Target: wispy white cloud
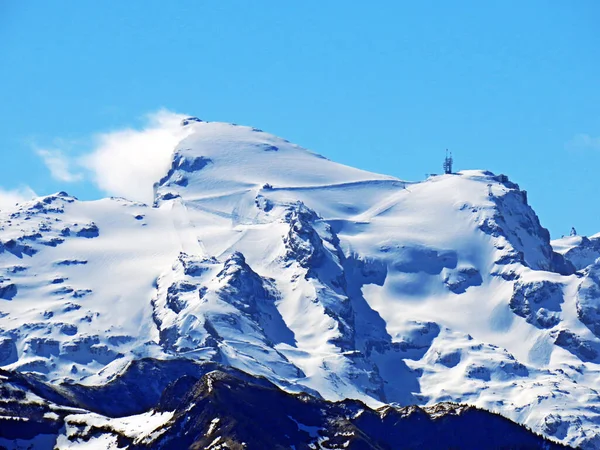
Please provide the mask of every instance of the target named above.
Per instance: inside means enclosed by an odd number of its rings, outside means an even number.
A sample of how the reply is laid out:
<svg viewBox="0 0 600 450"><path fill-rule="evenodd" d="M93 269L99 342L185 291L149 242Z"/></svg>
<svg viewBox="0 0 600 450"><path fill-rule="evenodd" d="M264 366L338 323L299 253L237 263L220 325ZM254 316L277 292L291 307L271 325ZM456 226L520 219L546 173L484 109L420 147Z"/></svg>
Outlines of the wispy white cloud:
<svg viewBox="0 0 600 450"><path fill-rule="evenodd" d="M138 128L125 128L96 134L76 142L57 139L51 147L34 147L37 154L41 157L54 179L64 182L89 181L108 195L120 196L133 200L149 203L153 202L153 184L161 179L168 170L173 152L177 144L190 133L189 127L181 127L181 120L187 116L163 109L146 115L143 125ZM77 147L89 149L83 153L79 152L78 156L73 156Z"/></svg>
<svg viewBox="0 0 600 450"><path fill-rule="evenodd" d="M576 135L564 145L569 150L595 150L600 151L600 136L596 137L590 135L582 133Z"/></svg>
<svg viewBox="0 0 600 450"><path fill-rule="evenodd" d="M22 187L20 188L7 190L7 189L0 188L0 210L10 208L16 205L15 204L30 200L38 196L36 194L32 189L28 187Z"/></svg>
<svg viewBox="0 0 600 450"><path fill-rule="evenodd" d="M73 163L59 150L38 149L36 152L42 159L50 171L53 178L59 181L66 182L75 182L83 179L83 174L79 172L75 172L73 168Z"/></svg>
<svg viewBox="0 0 600 450"><path fill-rule="evenodd" d="M186 116L165 110L160 110L146 116L146 122L141 129L128 128L100 134L93 137L93 150L79 159L79 164L86 168L92 175L92 181L102 190L108 194L148 203L153 201L153 184L166 174L171 161L171 157L175 147L189 132L188 128L180 125L182 119Z"/></svg>

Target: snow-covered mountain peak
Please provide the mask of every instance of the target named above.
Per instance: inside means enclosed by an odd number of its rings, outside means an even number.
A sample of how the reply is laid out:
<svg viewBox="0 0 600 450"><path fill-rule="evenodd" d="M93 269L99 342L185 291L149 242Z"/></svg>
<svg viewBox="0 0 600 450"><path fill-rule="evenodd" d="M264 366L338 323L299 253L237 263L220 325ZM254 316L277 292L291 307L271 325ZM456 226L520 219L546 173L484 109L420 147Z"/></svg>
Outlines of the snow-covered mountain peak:
<svg viewBox="0 0 600 450"><path fill-rule="evenodd" d="M227 194L263 187L298 187L321 186L375 179L391 179L391 177L373 174L336 163L280 138L251 127L215 122L189 122L186 126L191 129L190 135L181 142L175 150L169 172L157 185L157 200L167 199L179 196L189 199Z"/></svg>
<svg viewBox="0 0 600 450"><path fill-rule="evenodd" d="M175 148L170 169L156 185L155 207L116 198L83 203L61 192L0 212L0 366L14 371L34 372L52 382L72 381L88 385L107 382L142 358L210 361L266 378L288 391L317 393L330 400L357 398L373 406L462 402L497 411L559 440L591 446L600 427L596 412L600 404L594 385L600 372L599 265L594 263L595 239L551 245L549 237L520 187L503 175L477 170L434 176L416 183L343 166L281 139L253 128L186 118L182 123L189 135Z"/></svg>

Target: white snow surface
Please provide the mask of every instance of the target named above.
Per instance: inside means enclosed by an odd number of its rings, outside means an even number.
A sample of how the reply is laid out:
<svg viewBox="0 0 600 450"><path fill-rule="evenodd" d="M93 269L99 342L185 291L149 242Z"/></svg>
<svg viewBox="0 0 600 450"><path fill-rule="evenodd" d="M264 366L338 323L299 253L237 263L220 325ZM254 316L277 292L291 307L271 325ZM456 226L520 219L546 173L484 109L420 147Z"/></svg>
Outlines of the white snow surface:
<svg viewBox="0 0 600 450"><path fill-rule="evenodd" d="M174 149L172 169L155 184L155 205L145 205L118 198L82 202L62 192L0 211L0 367L37 372L53 383L68 379L89 385L103 383L120 373L130 360L147 356L214 360L266 378L291 391L314 390L330 400L357 398L375 407L385 404L432 405L445 400L471 404L500 413L556 440L589 448L600 446L600 398L596 389L600 373L600 343L593 324L595 270L591 264L574 273L559 270L548 236L517 185L486 171L468 171L411 182L343 166L260 130L237 125L192 121L190 134ZM578 243L554 243L557 252L564 254ZM581 319L579 304L591 305L586 319ZM591 286L584 303L579 286ZM105 436L96 448L114 445ZM121 423L123 429L138 422Z"/></svg>
<svg viewBox="0 0 600 450"><path fill-rule="evenodd" d="M65 418L65 435L60 435L54 448L58 450L67 449L115 449L119 448L117 440L118 434L132 439L134 444L150 444L161 434L165 431L164 427L174 415L170 412L161 412L149 411L149 412L133 416L121 418L109 418L93 413L70 415ZM103 434L91 437L86 436L92 427L101 428L109 431Z"/></svg>

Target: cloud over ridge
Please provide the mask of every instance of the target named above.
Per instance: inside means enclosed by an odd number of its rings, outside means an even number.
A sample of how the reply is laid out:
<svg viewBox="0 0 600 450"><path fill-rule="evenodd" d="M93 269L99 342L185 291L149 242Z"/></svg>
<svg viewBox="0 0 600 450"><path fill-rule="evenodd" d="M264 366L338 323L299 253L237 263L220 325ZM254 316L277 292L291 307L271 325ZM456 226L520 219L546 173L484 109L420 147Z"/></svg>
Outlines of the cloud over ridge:
<svg viewBox="0 0 600 450"><path fill-rule="evenodd" d="M15 204L24 202L32 199L38 196L36 194L29 186L26 186L15 189L4 189L0 187L0 210L10 208L14 206Z"/></svg>
<svg viewBox="0 0 600 450"><path fill-rule="evenodd" d="M103 193L146 203L153 202L153 186L168 170L173 152L177 144L189 134L190 130L181 126L182 119L188 116L163 109L145 115L145 121L141 127L129 127L98 133L75 143L57 139L52 147L42 146L34 146L35 153L40 157L54 179L63 183L86 182L93 184ZM73 151L65 151L64 146L72 149L82 144L87 149L75 157ZM6 191L6 198L22 198L18 190Z"/></svg>
<svg viewBox="0 0 600 450"><path fill-rule="evenodd" d="M168 169L174 148L190 131L180 125L181 121L186 116L163 109L146 115L147 121L141 129L128 128L99 134L93 137L93 148L91 152L79 158L79 164L90 172L92 180L100 189L110 195L119 196L133 200L151 203L153 199L153 183L157 181L165 174Z"/></svg>

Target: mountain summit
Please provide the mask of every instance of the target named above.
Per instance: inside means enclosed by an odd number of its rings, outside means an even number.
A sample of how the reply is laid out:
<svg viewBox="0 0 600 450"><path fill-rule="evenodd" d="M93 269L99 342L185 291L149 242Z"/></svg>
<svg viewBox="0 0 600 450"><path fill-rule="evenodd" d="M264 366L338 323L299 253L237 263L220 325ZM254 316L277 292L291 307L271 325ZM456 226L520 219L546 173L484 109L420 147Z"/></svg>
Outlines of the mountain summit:
<svg viewBox="0 0 600 450"><path fill-rule="evenodd" d="M423 182L411 182L343 166L255 128L187 119L182 122L190 134L175 147L169 171L155 183L154 206L114 198L83 203L63 192L0 211L0 366L10 374L35 378L39 396L73 407L93 404L79 395L134 379L160 373L139 361L174 364L160 389L190 373L189 364L208 364L263 378L289 393L307 393L324 401L360 400L371 408L417 406L428 407L445 402L466 404L497 413L559 442L584 448L600 447L600 400L596 388L600 367L600 250L593 239L552 242L519 186L504 176L485 171L467 171L430 177ZM107 409L95 413L115 417L145 412Z"/></svg>

